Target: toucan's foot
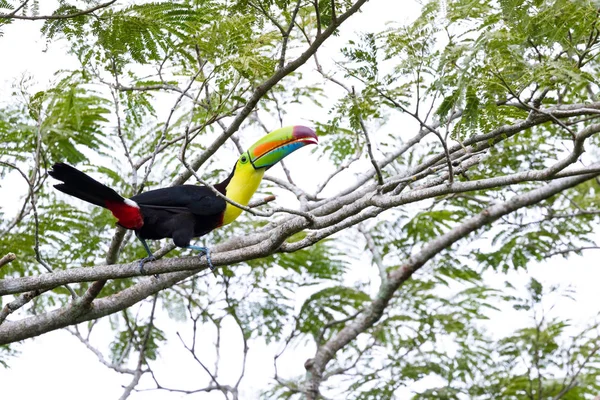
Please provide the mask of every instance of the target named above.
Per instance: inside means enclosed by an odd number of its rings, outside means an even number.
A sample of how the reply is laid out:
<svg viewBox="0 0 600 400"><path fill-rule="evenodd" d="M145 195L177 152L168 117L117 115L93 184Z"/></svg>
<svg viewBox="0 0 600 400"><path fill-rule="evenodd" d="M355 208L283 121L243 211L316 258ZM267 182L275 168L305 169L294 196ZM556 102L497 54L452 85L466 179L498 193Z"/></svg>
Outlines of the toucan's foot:
<svg viewBox="0 0 600 400"><path fill-rule="evenodd" d="M212 263L210 253L210 249L206 247L196 246L191 245L186 248L191 249L203 252L206 257L208 266L209 266L210 270L214 272L215 268L213 264ZM202 255L199 256L202 257Z"/></svg>
<svg viewBox="0 0 600 400"><path fill-rule="evenodd" d="M147 273L144 268L145 263L149 262L156 261L156 258L152 255L139 260L139 268L140 272L142 275L146 275Z"/></svg>
<svg viewBox="0 0 600 400"><path fill-rule="evenodd" d="M136 235L141 242L148 255L148 256L140 260L139 265L139 269L141 274L145 276L146 272L144 268L144 264L147 262L157 261L145 240L138 235L138 232L136 232ZM157 275L154 276L157 277Z"/></svg>

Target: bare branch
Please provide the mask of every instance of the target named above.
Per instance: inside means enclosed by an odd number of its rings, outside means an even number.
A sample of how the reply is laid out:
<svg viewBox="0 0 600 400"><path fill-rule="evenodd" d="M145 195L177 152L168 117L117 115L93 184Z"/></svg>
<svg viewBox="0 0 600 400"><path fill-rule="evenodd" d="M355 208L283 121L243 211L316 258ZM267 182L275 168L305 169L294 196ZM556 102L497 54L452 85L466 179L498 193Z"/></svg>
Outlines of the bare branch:
<svg viewBox="0 0 600 400"><path fill-rule="evenodd" d="M0 19L8 19L27 20L31 21L38 20L55 20L75 18L81 16L87 15L104 8L108 7L116 2L116 0L112 0L105 3L102 3L88 9L82 10L74 13L62 15L57 14L41 16L30 16L16 15L20 9L21 9L29 2L26 0L21 6L11 13L7 14L0 14Z"/></svg>
<svg viewBox="0 0 600 400"><path fill-rule="evenodd" d="M137 385L141 377L146 371L143 370L143 367L146 362L145 354L149 340L151 332L154 327L153 323L158 296L157 292L154 296L148 325L145 332L144 337L139 350L139 354L137 366L135 371L134 371L132 380L126 388L120 398L120 400L126 400L130 395L133 390Z"/></svg>
<svg viewBox="0 0 600 400"><path fill-rule="evenodd" d="M351 96L354 106L356 110L356 114L366 142L367 147L367 151L372 164L376 172L377 180L380 186L384 184L383 176L378 164L374 157L371 143L367 129L364 121L360 112L356 96L354 87L352 87L352 91L348 94Z"/></svg>
<svg viewBox="0 0 600 400"><path fill-rule="evenodd" d="M294 9L291 16L289 25L286 31L282 33L283 37L281 53L278 68L280 69L284 67L285 61L287 46L289 39L291 33L295 24L296 17L300 8L302 0L298 0Z"/></svg>
<svg viewBox="0 0 600 400"><path fill-rule="evenodd" d="M263 180L269 181L291 192L299 198L303 197L309 200L315 201L319 199L314 196L307 193L299 187L292 184L287 181L278 178L271 175L264 175Z"/></svg>
<svg viewBox="0 0 600 400"><path fill-rule="evenodd" d="M177 335L183 345L186 349L191 354L194 359L209 376L214 383L214 387L223 392L224 396L228 392L235 389L225 385L221 385L218 381L216 377L210 370L198 357L195 351L195 345L196 331L194 331L194 343L191 347L187 345L178 332Z"/></svg>
<svg viewBox="0 0 600 400"><path fill-rule="evenodd" d="M257 233L243 241L237 238L216 246L213 251L224 250L222 254L213 254L213 265L223 265L250 259L257 256L268 254L278 248L282 251L294 251L312 244L346 227L351 226L374 216L389 208L443 195L504 186L525 182L550 180L572 175L579 179L599 172L600 164L595 164L572 173L556 174L573 160L575 152L555 164L539 171L527 171L499 177L463 182L455 182L451 185L442 184L430 187L424 187L404 194L392 195L375 195L367 188L360 192L330 200L312 211L314 222L312 226L317 230L305 238L292 244L283 244L284 238L310 226L305 218L292 218L281 222L276 229L277 236L268 231ZM79 282L102 279L132 277L140 274L136 263L128 264L100 266L93 268L74 268L67 271L57 271L52 274L6 280L0 280L0 295L22 292L40 288L52 288L68 282ZM188 263L186 259L157 261L148 265L146 269L148 273L156 274L205 267L198 259L193 258L194 262ZM599 125L587 127L579 133L580 138L586 137L600 127ZM352 207L342 207L351 203Z"/></svg>
<svg viewBox="0 0 600 400"><path fill-rule="evenodd" d="M452 183L454 175L452 171L453 167L451 158L447 143L443 136L438 130L426 123L420 118L418 114L418 109L415 113L411 112L401 104L391 97L379 89L378 88L378 93L383 97L389 101L397 108L401 110L409 115L419 122L421 127L436 135L440 141L444 150L444 154L446 158L447 165L449 172L449 182Z"/></svg>
<svg viewBox="0 0 600 400"><path fill-rule="evenodd" d="M371 253L373 263L377 266L382 285L387 279L387 269L384 264L382 256L374 241L372 236L366 228L361 224L359 224L358 227L359 232L364 236L366 241L367 247Z"/></svg>
<svg viewBox="0 0 600 400"><path fill-rule="evenodd" d="M480 228L503 216L521 208L534 204L594 177L596 175L584 175L584 176L561 179L539 188L523 194L515 196L508 201L488 208L463 223L457 227L426 244L419 252L411 256L403 265L389 273L387 282L381 286L378 294L372 302L356 320L346 326L336 335L317 350L315 357L307 362L307 368L310 373L310 377L307 383L307 398L316 400L319 396L319 387L323 378L323 374L327 365L341 348L356 338L357 335L375 324L381 317L387 305L400 286L437 253L446 248Z"/></svg>
<svg viewBox="0 0 600 400"><path fill-rule="evenodd" d="M568 384L564 386L562 390L552 399L554 400L558 400L562 398L572 389L577 385L577 379L583 371L583 369L600 350L600 345L593 348L588 354L584 361L580 364L578 369L572 376ZM600 396L596 396L598 397L594 398L600 400Z"/></svg>
<svg viewBox="0 0 600 400"><path fill-rule="evenodd" d="M495 76L499 78L505 87L513 97L513 98L517 100L521 106L528 110L546 115L553 121L562 127L570 133L574 138L575 132L568 126L559 119L550 113L549 113L534 106L532 106L522 101L518 93L514 92L512 88L504 78L501 73L497 72L493 72Z"/></svg>
<svg viewBox="0 0 600 400"><path fill-rule="evenodd" d="M6 18L11 18L14 16L29 3L29 0L26 0L22 2L19 7L18 7L10 13L9 14L5 14L6 16Z"/></svg>
<svg viewBox="0 0 600 400"><path fill-rule="evenodd" d="M9 315L25 305L36 297L48 290L35 290L30 292L21 295L11 302L6 304L0 312L0 326L4 322Z"/></svg>
<svg viewBox="0 0 600 400"><path fill-rule="evenodd" d="M558 255L564 255L562 256L572 253L579 253L585 250L600 250L600 246L582 246L580 247L576 247L558 250L551 252L546 255L547 258L552 257Z"/></svg>
<svg viewBox="0 0 600 400"><path fill-rule="evenodd" d="M0 268L5 265L15 260L16 260L16 255L13 253L9 253L0 258Z"/></svg>
<svg viewBox="0 0 600 400"><path fill-rule="evenodd" d="M225 300L227 303L230 310L230 313L239 329L242 336L243 350L242 368L239 376L234 387L237 390L239 387L241 382L245 375L246 370L247 358L248 353L249 349L248 340L251 335L251 333L246 330L243 323L238 314L236 308L235 304L231 301L230 292L229 278L225 277L224 279L225 287Z"/></svg>
<svg viewBox="0 0 600 400"><path fill-rule="evenodd" d="M117 122L117 134L121 143L126 157L130 165L132 172L132 182L133 192L136 193L137 191L137 169L133 161L130 153L129 148L125 140L123 133L122 125L120 113L120 101L119 96L116 90L111 89L110 91L113 99L113 103L115 107L115 115ZM114 59L112 59L112 69L114 78L117 86L119 85L118 75L116 65Z"/></svg>
<svg viewBox="0 0 600 400"><path fill-rule="evenodd" d="M124 228L117 226L115 230L115 233L112 238L109 247L106 257L106 264L113 264L117 262L119 257L120 252L122 247L123 241L128 231Z"/></svg>
<svg viewBox="0 0 600 400"><path fill-rule="evenodd" d="M102 353L96 348L92 346L88 338L83 337L80 332L77 326L73 329L65 329L70 333L78 339L82 343L95 355L102 364L115 371L120 373L135 375L135 370L130 369L124 367L119 364L111 363L107 361Z"/></svg>
<svg viewBox="0 0 600 400"><path fill-rule="evenodd" d="M178 97L172 107L166 121L161 135L158 140L149 162L149 165L146 166L146 171L144 176L139 186L139 192L142 191L152 169L155 160L158 153L160 152L161 146L166 137L168 130L170 126L170 122L177 107L182 100L185 95L191 88L193 84L201 73L203 69L199 69L190 80L187 87L184 90Z"/></svg>

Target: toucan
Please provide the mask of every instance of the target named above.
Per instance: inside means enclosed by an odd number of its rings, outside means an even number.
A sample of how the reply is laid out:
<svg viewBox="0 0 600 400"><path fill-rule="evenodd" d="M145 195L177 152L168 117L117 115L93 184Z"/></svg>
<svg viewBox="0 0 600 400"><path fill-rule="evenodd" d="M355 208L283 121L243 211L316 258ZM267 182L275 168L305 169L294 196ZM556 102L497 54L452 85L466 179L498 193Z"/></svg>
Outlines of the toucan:
<svg viewBox="0 0 600 400"><path fill-rule="evenodd" d="M121 196L115 191L73 167L63 163L55 163L49 173L52 177L63 182L53 186L62 192L111 211L120 226L134 231L137 237L143 245L148 255L140 261L140 271L144 273L144 264L155 259L145 239L155 239L171 238L176 246L200 251L205 254L210 268L214 269L208 248L191 245L191 239L205 235L218 227L231 223L241 214L242 210L219 196L209 187L198 185L180 185L143 192L128 199ZM228 177L214 186L217 191L237 203L246 206L262 180L265 171L296 150L310 144L317 144L318 140L314 130L304 126L291 126L278 129L266 135L251 146L247 151L240 155Z"/></svg>

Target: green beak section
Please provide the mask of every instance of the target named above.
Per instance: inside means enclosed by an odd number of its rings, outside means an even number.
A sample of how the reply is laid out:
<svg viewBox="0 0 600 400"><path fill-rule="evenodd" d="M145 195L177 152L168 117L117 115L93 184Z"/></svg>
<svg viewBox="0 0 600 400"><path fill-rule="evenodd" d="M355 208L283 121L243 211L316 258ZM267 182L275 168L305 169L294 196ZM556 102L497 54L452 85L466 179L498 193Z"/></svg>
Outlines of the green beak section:
<svg viewBox="0 0 600 400"><path fill-rule="evenodd" d="M318 140L315 132L310 128L303 126L291 126L278 129L270 133L255 143L249 148L248 153L251 162L255 169L264 168L269 168L296 150L310 144L317 144Z"/></svg>

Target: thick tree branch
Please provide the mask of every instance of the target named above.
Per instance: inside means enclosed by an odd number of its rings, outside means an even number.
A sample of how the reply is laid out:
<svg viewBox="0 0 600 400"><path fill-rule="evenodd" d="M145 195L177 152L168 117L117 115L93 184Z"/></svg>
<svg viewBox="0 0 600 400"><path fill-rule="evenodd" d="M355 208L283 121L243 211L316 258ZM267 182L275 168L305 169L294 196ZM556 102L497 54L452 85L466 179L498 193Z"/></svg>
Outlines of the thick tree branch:
<svg viewBox="0 0 600 400"><path fill-rule="evenodd" d="M406 179L443 163L445 153L433 157L407 172L387 180L385 190L378 194L375 185L357 185L346 194L308 204L312 221L308 221L304 216L288 216L268 224L260 231L246 237L232 239L213 247L213 265L228 265L268 255L277 251L288 252L306 247L343 229L373 217L390 208L440 196L490 188L495 188L527 182L551 180L570 175L581 175L572 179L582 179L598 171L600 166L594 165L576 170L564 170L576 160L582 152L585 139L600 130L600 123L586 127L576 134L573 150L566 158L543 170L519 172L514 174L472 181L447 183L443 180L420 186L401 194L396 186L402 184L401 189L407 188ZM23 339L80 322L98 318L124 309L163 289L168 287L204 269L206 265L196 257L162 260L147 264L146 269L150 274L164 274L157 279L143 279L135 285L116 294L102 298L95 298L104 283L93 284L86 294L65 307L18 321L6 321L0 328L0 344ZM0 280L0 295L21 293L51 289L66 283L98 281L139 276L138 263L98 266L94 268L74 268L37 276ZM466 140L463 144L450 147L449 151L454 161L464 160L471 162L470 155L534 126L549 122L549 113L558 118L565 118L598 112L600 103L553 107L542 114L533 113L525 120L502 126L488 133L475 136ZM404 153L428 134L423 128L420 133L382 161L380 165L391 162L399 155ZM315 230L303 239L292 243L284 242L292 235L310 227ZM112 245L106 261L116 260L121 240L116 240ZM167 245L157 253L164 254L172 249L173 245Z"/></svg>
<svg viewBox="0 0 600 400"><path fill-rule="evenodd" d="M476 135L466 139L460 144L455 144L447 149L453 159L459 158L465 155L465 150L469 145L471 151L480 151L488 148L499 142L511 137L532 127L543 124L552 120L548 115L558 118L569 118L600 112L600 102L587 103L563 105L545 109L543 114L531 113L527 119L514 121L509 124L503 125L487 133ZM379 167L383 168L397 158L404 154L427 136L430 132L423 127L412 139L380 162ZM385 185L390 184L397 179L403 180L408 177L415 176L438 164L445 158L445 154L439 154L430 158L419 165L414 167L405 174L388 180ZM364 186L375 174L368 173L358 177L355 184L349 186L336 195L341 196L352 195L356 193L356 189ZM461 118L462 110L452 115L451 119ZM430 126L436 129L442 123L438 122ZM315 206L322 204L317 202Z"/></svg>
<svg viewBox="0 0 600 400"><path fill-rule="evenodd" d="M418 189L398 195L377 195L367 188L358 197L350 196L332 199L311 212L314 217L313 228L317 230L300 241L283 245L283 241L291 235L310 226L304 217L290 217L286 220L280 221L276 226L242 239L234 238L213 248L213 262L214 266L236 263L269 254L277 249L288 252L308 246L342 229L377 215L387 209L419 201L444 195L505 186L526 182L547 180L571 175L566 170L564 174L556 174L572 161L574 153L544 170L523 172L505 176L464 182L455 182L451 185L443 184ZM17 293L31 290L52 288L64 283L132 277L140 274L136 263L129 264L98 266L92 269L86 268L75 268L37 276L0 280L0 295ZM163 260L147 264L146 271L153 274L198 269L205 266L197 258L187 259ZM597 171L600 165L595 164L576 171L575 176L586 176ZM586 127L580 134L582 138L587 137L593 132L600 130L600 125Z"/></svg>
<svg viewBox="0 0 600 400"><path fill-rule="evenodd" d="M356 320L348 324L336 335L325 344L319 347L314 358L307 362L307 372L306 391L308 399L317 399L319 395L319 388L323 378L323 374L328 363L335 357L336 353L359 335L374 325L381 317L390 300L405 281L409 279L413 274L438 253L482 227L514 211L537 203L563 191L593 178L599 174L586 175L561 179L529 192L515 196L506 202L489 207L445 234L429 242L417 253L404 262L402 266L390 272L387 281L382 284L378 293L372 302Z"/></svg>

